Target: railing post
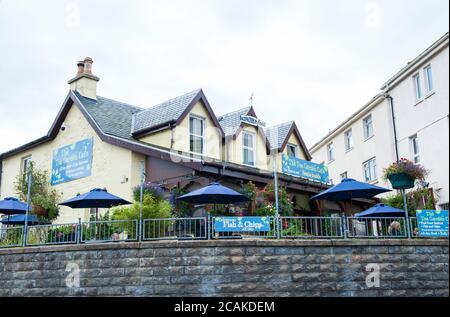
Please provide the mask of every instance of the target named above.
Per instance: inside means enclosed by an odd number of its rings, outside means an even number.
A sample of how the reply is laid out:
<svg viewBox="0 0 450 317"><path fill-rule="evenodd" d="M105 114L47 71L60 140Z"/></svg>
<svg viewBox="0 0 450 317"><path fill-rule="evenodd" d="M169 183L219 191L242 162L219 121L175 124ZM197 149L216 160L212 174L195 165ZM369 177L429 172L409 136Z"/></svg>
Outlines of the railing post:
<svg viewBox="0 0 450 317"><path fill-rule="evenodd" d="M212 227L211 222L212 220L210 214L208 213L206 218L207 220L207 224L206 228L207 232L207 239L210 240L212 236Z"/></svg>
<svg viewBox="0 0 450 317"><path fill-rule="evenodd" d="M81 236L81 232L82 228L81 223L81 217L80 219L79 217L78 222L76 229L76 244L80 244Z"/></svg>
<svg viewBox="0 0 450 317"><path fill-rule="evenodd" d="M347 223L346 219L347 221L345 214L343 214L341 219L342 225L343 235L344 239L347 239L348 238L347 233Z"/></svg>

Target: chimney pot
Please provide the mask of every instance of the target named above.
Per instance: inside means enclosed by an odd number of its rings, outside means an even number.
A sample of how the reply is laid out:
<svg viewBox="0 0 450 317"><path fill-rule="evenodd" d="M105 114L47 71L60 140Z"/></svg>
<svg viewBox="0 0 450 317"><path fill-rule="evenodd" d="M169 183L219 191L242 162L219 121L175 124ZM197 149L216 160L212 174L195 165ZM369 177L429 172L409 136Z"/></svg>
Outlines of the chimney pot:
<svg viewBox="0 0 450 317"><path fill-rule="evenodd" d="M84 71L84 63L83 61L79 61L77 64L78 69L77 72L77 76L83 73Z"/></svg>
<svg viewBox="0 0 450 317"><path fill-rule="evenodd" d="M87 74L92 74L92 66L93 62L92 58L88 57L87 56L84 60L84 73Z"/></svg>

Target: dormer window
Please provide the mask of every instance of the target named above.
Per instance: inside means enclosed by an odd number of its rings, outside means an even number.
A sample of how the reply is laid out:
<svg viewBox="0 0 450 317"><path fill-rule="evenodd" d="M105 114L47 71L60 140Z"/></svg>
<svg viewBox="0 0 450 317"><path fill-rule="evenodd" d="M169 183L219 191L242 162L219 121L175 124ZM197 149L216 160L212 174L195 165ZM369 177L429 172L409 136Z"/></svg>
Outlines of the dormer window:
<svg viewBox="0 0 450 317"><path fill-rule="evenodd" d="M204 148L204 126L205 122L203 118L201 118L194 116L190 116L189 124L190 134L190 152L192 153L199 154L203 154Z"/></svg>
<svg viewBox="0 0 450 317"><path fill-rule="evenodd" d="M248 132L244 131L243 134L243 164L251 166L255 166L256 162L256 135L253 133Z"/></svg>
<svg viewBox="0 0 450 317"><path fill-rule="evenodd" d="M296 158L297 156L297 146L293 144L288 144L287 147L287 153L289 157L293 157Z"/></svg>

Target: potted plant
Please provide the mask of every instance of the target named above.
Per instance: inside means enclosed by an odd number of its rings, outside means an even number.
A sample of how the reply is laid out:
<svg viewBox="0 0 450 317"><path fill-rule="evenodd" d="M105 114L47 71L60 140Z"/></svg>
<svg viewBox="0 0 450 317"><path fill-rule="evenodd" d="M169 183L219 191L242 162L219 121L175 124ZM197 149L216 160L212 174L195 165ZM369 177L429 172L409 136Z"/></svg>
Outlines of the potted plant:
<svg viewBox="0 0 450 317"><path fill-rule="evenodd" d="M419 164L414 163L405 158L401 158L398 162L395 162L383 170L383 180L389 180L392 185L393 189L404 189L413 188L415 184L415 181L419 180L424 181L426 176L428 175L428 171L424 167Z"/></svg>

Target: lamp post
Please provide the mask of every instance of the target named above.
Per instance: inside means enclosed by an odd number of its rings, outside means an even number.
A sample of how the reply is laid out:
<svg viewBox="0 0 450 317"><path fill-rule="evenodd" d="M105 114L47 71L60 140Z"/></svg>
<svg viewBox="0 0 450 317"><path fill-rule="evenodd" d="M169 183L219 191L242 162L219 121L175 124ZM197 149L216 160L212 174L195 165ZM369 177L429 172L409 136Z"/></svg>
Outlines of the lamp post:
<svg viewBox="0 0 450 317"><path fill-rule="evenodd" d="M140 193L140 207L139 234L139 241L141 241L142 240L143 232L143 191L145 179L145 164L144 160L141 160L141 174Z"/></svg>
<svg viewBox="0 0 450 317"><path fill-rule="evenodd" d="M274 151L273 167L274 187L275 202L276 214L276 226L277 230L276 230L278 240L280 237L280 226L279 207L278 190L278 186L277 167L277 151Z"/></svg>
<svg viewBox="0 0 450 317"><path fill-rule="evenodd" d="M28 232L28 217L31 210L31 197L32 177L32 164L29 164L28 167L27 173L28 177L28 181L27 198L27 207L25 215L24 231L23 236L23 246L26 246L27 242Z"/></svg>

